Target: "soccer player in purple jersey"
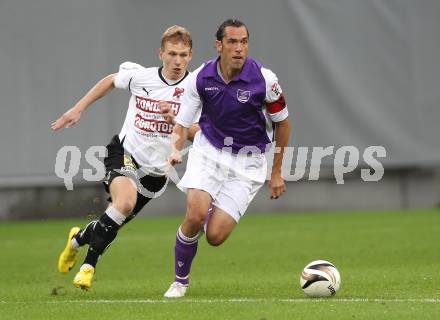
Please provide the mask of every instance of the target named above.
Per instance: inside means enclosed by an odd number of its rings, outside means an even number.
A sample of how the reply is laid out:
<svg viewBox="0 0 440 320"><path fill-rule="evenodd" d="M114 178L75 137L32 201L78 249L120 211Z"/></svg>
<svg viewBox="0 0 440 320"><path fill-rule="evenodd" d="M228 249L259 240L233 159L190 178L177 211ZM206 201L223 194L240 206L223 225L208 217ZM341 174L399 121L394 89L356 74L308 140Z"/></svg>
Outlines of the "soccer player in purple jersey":
<svg viewBox="0 0 440 320"><path fill-rule="evenodd" d="M177 232L175 248L175 280L163 296L171 298L184 297L189 284L190 267L197 251L198 240L202 230L205 226L206 238L210 245L219 246L226 240L258 191L265 182L267 167L265 154L271 146L271 142L275 140L276 148L269 185L271 199L277 199L285 190L285 184L281 172L284 149L287 145L290 132L287 108L282 90L274 73L248 56L249 31L241 21L230 19L222 23L218 29L215 43L219 56L205 63L190 75L186 87L181 109L176 118L176 125L174 129L174 150L168 159L171 166L182 162L180 151L185 143L188 131L197 114L201 111L199 123L201 130L195 136L193 146L189 153L186 171L178 186L187 190L187 209L185 218ZM212 204L212 209L208 214L208 209Z"/></svg>

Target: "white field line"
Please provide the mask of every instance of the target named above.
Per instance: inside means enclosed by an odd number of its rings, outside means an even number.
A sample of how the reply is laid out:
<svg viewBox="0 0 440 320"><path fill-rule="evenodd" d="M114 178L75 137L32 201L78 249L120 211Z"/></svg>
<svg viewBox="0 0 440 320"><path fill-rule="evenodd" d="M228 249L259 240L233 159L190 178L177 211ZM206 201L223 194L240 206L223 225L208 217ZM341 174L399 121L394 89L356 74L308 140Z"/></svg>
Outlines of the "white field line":
<svg viewBox="0 0 440 320"><path fill-rule="evenodd" d="M309 303L392 303L440 303L440 299L432 298L421 298L423 299L409 298L383 299L357 298L338 298L320 299L304 298L282 299L245 298L227 299L189 299L186 298L182 299L144 299L112 300L106 299L62 300L40 301L0 301L1 304L30 304L34 303L57 304L138 304L171 304L175 303L186 304L199 304L236 303L290 303L294 304Z"/></svg>

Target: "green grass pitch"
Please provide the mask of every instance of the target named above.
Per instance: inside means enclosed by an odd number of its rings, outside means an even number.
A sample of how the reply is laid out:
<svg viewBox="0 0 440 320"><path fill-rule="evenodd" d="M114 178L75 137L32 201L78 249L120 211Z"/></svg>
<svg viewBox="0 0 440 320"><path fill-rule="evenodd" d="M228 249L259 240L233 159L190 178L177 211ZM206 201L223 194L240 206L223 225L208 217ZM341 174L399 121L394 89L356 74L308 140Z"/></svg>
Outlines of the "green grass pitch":
<svg viewBox="0 0 440 320"><path fill-rule="evenodd" d="M74 225L84 225L87 220L57 220L30 222L0 222L0 319L255 319L259 320L280 319L440 319L440 210L427 211L316 213L261 215L247 214L225 244L219 247L210 247L202 238L193 267L190 289L183 300L166 300L161 297L173 279L173 252L175 233L181 218L137 218L121 230L117 239L100 261L91 292L84 292L73 287L72 280L79 264L67 275L57 273L56 267L58 255L64 246L69 228ZM341 273L342 285L336 296L328 299L306 298L299 286L299 274L306 263L317 259L325 259L334 263Z"/></svg>

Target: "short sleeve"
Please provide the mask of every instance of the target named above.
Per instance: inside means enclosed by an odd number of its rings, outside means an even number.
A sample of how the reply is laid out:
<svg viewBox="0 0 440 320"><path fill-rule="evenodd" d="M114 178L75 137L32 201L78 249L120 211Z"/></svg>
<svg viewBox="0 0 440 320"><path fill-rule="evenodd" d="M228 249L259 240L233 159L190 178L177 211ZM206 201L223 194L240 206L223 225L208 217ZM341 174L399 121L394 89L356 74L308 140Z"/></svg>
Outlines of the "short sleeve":
<svg viewBox="0 0 440 320"><path fill-rule="evenodd" d="M288 117L288 110L283 91L280 85L279 85L277 76L270 70L262 67L261 71L265 79L266 85L266 95L265 99L267 111L270 117L273 122L278 122L282 121Z"/></svg>
<svg viewBox="0 0 440 320"><path fill-rule="evenodd" d="M125 89L131 90L130 87L132 81L138 71L142 69L142 68L143 67L138 64L131 62L125 62L120 65L119 70L114 80L114 84L116 88Z"/></svg>
<svg viewBox="0 0 440 320"><path fill-rule="evenodd" d="M179 112L176 117L176 123L188 128L191 127L193 123L198 122L201 112L201 100L199 94L197 90L197 76L203 65L187 77L189 77L186 83L185 90L182 100L182 103Z"/></svg>

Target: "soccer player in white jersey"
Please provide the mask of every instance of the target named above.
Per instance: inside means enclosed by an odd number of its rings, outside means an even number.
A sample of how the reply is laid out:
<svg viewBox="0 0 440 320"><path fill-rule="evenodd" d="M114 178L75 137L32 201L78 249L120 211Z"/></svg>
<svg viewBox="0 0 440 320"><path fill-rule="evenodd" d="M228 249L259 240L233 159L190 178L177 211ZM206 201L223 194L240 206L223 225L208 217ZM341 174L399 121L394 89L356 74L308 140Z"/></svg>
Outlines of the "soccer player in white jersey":
<svg viewBox="0 0 440 320"><path fill-rule="evenodd" d="M105 188L110 194L110 204L103 215L96 221L91 222L83 228L73 227L69 232L66 246L59 258L58 270L63 273L69 272L76 262L79 247L89 244L87 255L79 271L72 281L77 288L90 289L98 259L115 238L120 227L132 219L155 194L161 192L168 182L164 172L167 167L167 158L171 152L171 135L173 127L173 119L179 110L188 74L187 68L192 56L192 39L190 34L184 27L172 26L165 31L162 37L159 55L163 67L146 68L131 62L121 63L118 73L108 75L97 83L84 97L52 124L53 130L70 127L78 121L82 113L95 101L109 93L114 87L129 90L131 94L127 114L120 134L114 136L107 146L108 153L104 161L106 169ZM197 130L196 126L191 130Z"/></svg>
<svg viewBox="0 0 440 320"><path fill-rule="evenodd" d="M192 149L189 154L186 171L179 185L187 190L187 209L185 218L177 232L175 248L175 278L164 297L184 297L189 284L190 267L196 254L199 236L204 225L208 244L215 246L222 244L228 237L245 212L249 204L265 181L267 168L265 152L269 150L274 137L276 148L269 187L272 199L277 199L285 190L285 184L281 174L281 169L284 150L288 143L290 128L287 109L284 96L275 74L248 56L248 46L249 34L246 26L240 21L230 19L221 24L216 35L216 48L220 57L208 61L190 75L186 87L181 109L176 118L176 124L174 128L175 148L169 159L171 166L182 161L180 152L187 137L189 128L197 114L201 109L199 124L201 130L195 135ZM213 208L211 214L206 214L212 202Z"/></svg>

